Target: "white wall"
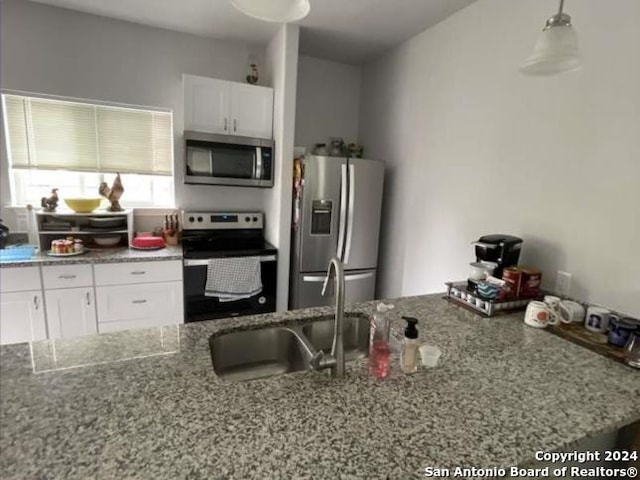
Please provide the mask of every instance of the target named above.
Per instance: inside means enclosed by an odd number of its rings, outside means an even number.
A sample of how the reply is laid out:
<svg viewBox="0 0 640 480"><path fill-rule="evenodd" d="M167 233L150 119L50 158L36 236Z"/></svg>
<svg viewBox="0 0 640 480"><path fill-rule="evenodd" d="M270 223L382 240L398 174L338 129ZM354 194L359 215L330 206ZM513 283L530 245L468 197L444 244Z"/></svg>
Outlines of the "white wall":
<svg viewBox="0 0 640 480"><path fill-rule="evenodd" d="M123 103L171 108L174 114L176 191L176 204L182 208L225 209L262 209L263 189L210 186L187 186L183 184L184 152L182 135L183 123L182 74L188 73L242 82L246 74L250 55L262 59L265 48L259 46L225 42L47 6L22 0L5 0L0 3L2 11L0 29L0 83L2 88ZM9 194L6 182L6 157L3 150L1 175L2 205L9 203Z"/></svg>
<svg viewBox="0 0 640 480"><path fill-rule="evenodd" d="M311 148L315 143L328 143L330 137L342 137L348 143L358 143L358 132L361 79L361 67L339 63L307 56L300 56L298 64L298 78L296 112L295 145Z"/></svg>
<svg viewBox="0 0 640 480"><path fill-rule="evenodd" d="M473 254L470 242L485 233L511 233L525 238L522 263L541 266L545 276L544 287L553 288L557 269L573 273L572 296L640 315L640 38L640 1L617 0L613 9L608 1L584 0L566 5L578 32L585 65L583 71L545 78L521 76L516 67L530 53L539 30L557 6L554 2L498 0L479 0L443 22L414 37L364 69L360 137L371 155L388 162L383 219L380 295L384 297L442 291L444 280L464 279Z"/></svg>
<svg viewBox="0 0 640 480"><path fill-rule="evenodd" d="M266 52L265 71L267 79L274 88L274 138L276 145L275 159L276 165L273 188L265 190L265 200L266 224L265 233L266 239L279 248L277 306L278 311L287 310L288 302L290 251L290 234L292 193L293 149L295 122L299 35L299 26L287 24L283 25L268 45Z"/></svg>

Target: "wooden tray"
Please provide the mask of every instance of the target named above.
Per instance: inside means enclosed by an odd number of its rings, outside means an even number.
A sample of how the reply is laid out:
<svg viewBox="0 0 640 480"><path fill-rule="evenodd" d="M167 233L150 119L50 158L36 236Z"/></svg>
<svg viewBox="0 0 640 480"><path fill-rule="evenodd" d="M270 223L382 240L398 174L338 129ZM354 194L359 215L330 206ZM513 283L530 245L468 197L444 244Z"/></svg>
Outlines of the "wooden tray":
<svg viewBox="0 0 640 480"><path fill-rule="evenodd" d="M614 346L608 343L607 338L607 334L597 333L592 332L586 329L582 323L574 323L570 324L560 323L561 324L547 326L546 330L564 339L593 351L597 353L625 364L624 348Z"/></svg>

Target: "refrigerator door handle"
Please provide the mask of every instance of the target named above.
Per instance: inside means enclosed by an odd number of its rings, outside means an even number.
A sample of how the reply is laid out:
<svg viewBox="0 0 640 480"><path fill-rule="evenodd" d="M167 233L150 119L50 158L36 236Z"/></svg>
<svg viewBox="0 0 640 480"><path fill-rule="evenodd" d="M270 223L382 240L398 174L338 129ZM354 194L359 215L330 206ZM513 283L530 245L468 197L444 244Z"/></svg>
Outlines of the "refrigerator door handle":
<svg viewBox="0 0 640 480"><path fill-rule="evenodd" d="M351 251L353 232L354 215L355 193L355 165L349 163L349 196L347 217L348 221L346 235L346 242L345 253L343 263L348 266Z"/></svg>
<svg viewBox="0 0 640 480"><path fill-rule="evenodd" d="M347 165L343 164L341 167L341 188L340 209L338 241L336 257L342 261L344 260L344 250L345 232L347 220Z"/></svg>
<svg viewBox="0 0 640 480"><path fill-rule="evenodd" d="M345 282L360 280L373 277L374 276L374 272L369 272L365 273L348 275L345 275Z"/></svg>
<svg viewBox="0 0 640 480"><path fill-rule="evenodd" d="M345 274L345 282L360 280L373 277L375 272L366 272L368 273L352 274ZM327 278L326 276L304 275L303 277L303 281L308 282L325 282Z"/></svg>
<svg viewBox="0 0 640 480"><path fill-rule="evenodd" d="M308 282L323 282L325 281L327 277L325 276L309 276L305 275L304 277L303 275L303 281Z"/></svg>

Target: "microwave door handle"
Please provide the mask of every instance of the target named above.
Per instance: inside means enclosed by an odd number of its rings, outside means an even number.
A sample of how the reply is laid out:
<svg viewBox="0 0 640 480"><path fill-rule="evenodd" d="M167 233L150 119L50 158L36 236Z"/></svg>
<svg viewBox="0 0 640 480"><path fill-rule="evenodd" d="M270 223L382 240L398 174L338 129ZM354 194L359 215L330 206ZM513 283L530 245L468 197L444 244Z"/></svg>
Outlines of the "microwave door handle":
<svg viewBox="0 0 640 480"><path fill-rule="evenodd" d="M261 147L256 147L256 159L254 173L254 178L258 180L261 179L262 175L262 151Z"/></svg>

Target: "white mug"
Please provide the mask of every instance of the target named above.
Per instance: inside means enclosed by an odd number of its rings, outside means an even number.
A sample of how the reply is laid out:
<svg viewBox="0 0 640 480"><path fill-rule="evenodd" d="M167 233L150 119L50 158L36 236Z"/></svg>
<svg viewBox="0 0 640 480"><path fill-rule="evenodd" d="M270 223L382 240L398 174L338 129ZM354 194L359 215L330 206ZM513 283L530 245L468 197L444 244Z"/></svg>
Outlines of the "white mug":
<svg viewBox="0 0 640 480"><path fill-rule="evenodd" d="M585 328L596 333L607 333L609 326L611 320L617 320L618 316L613 314L608 310L604 308L593 306L589 306L587 310L585 322Z"/></svg>
<svg viewBox="0 0 640 480"><path fill-rule="evenodd" d="M559 317L562 322L567 324L572 323L583 323L585 316L585 311L584 307L580 304L573 301L566 300L560 302L559 309Z"/></svg>
<svg viewBox="0 0 640 480"><path fill-rule="evenodd" d="M549 295L545 295L543 301L544 303L548 305L551 311L553 316L556 318L555 323L557 323L559 318L559 310L561 301L560 297Z"/></svg>
<svg viewBox="0 0 640 480"><path fill-rule="evenodd" d="M544 328L548 325L554 325L558 322L558 317L554 315L550 307L543 302L537 301L531 301L527 306L524 321L527 325L537 328Z"/></svg>

